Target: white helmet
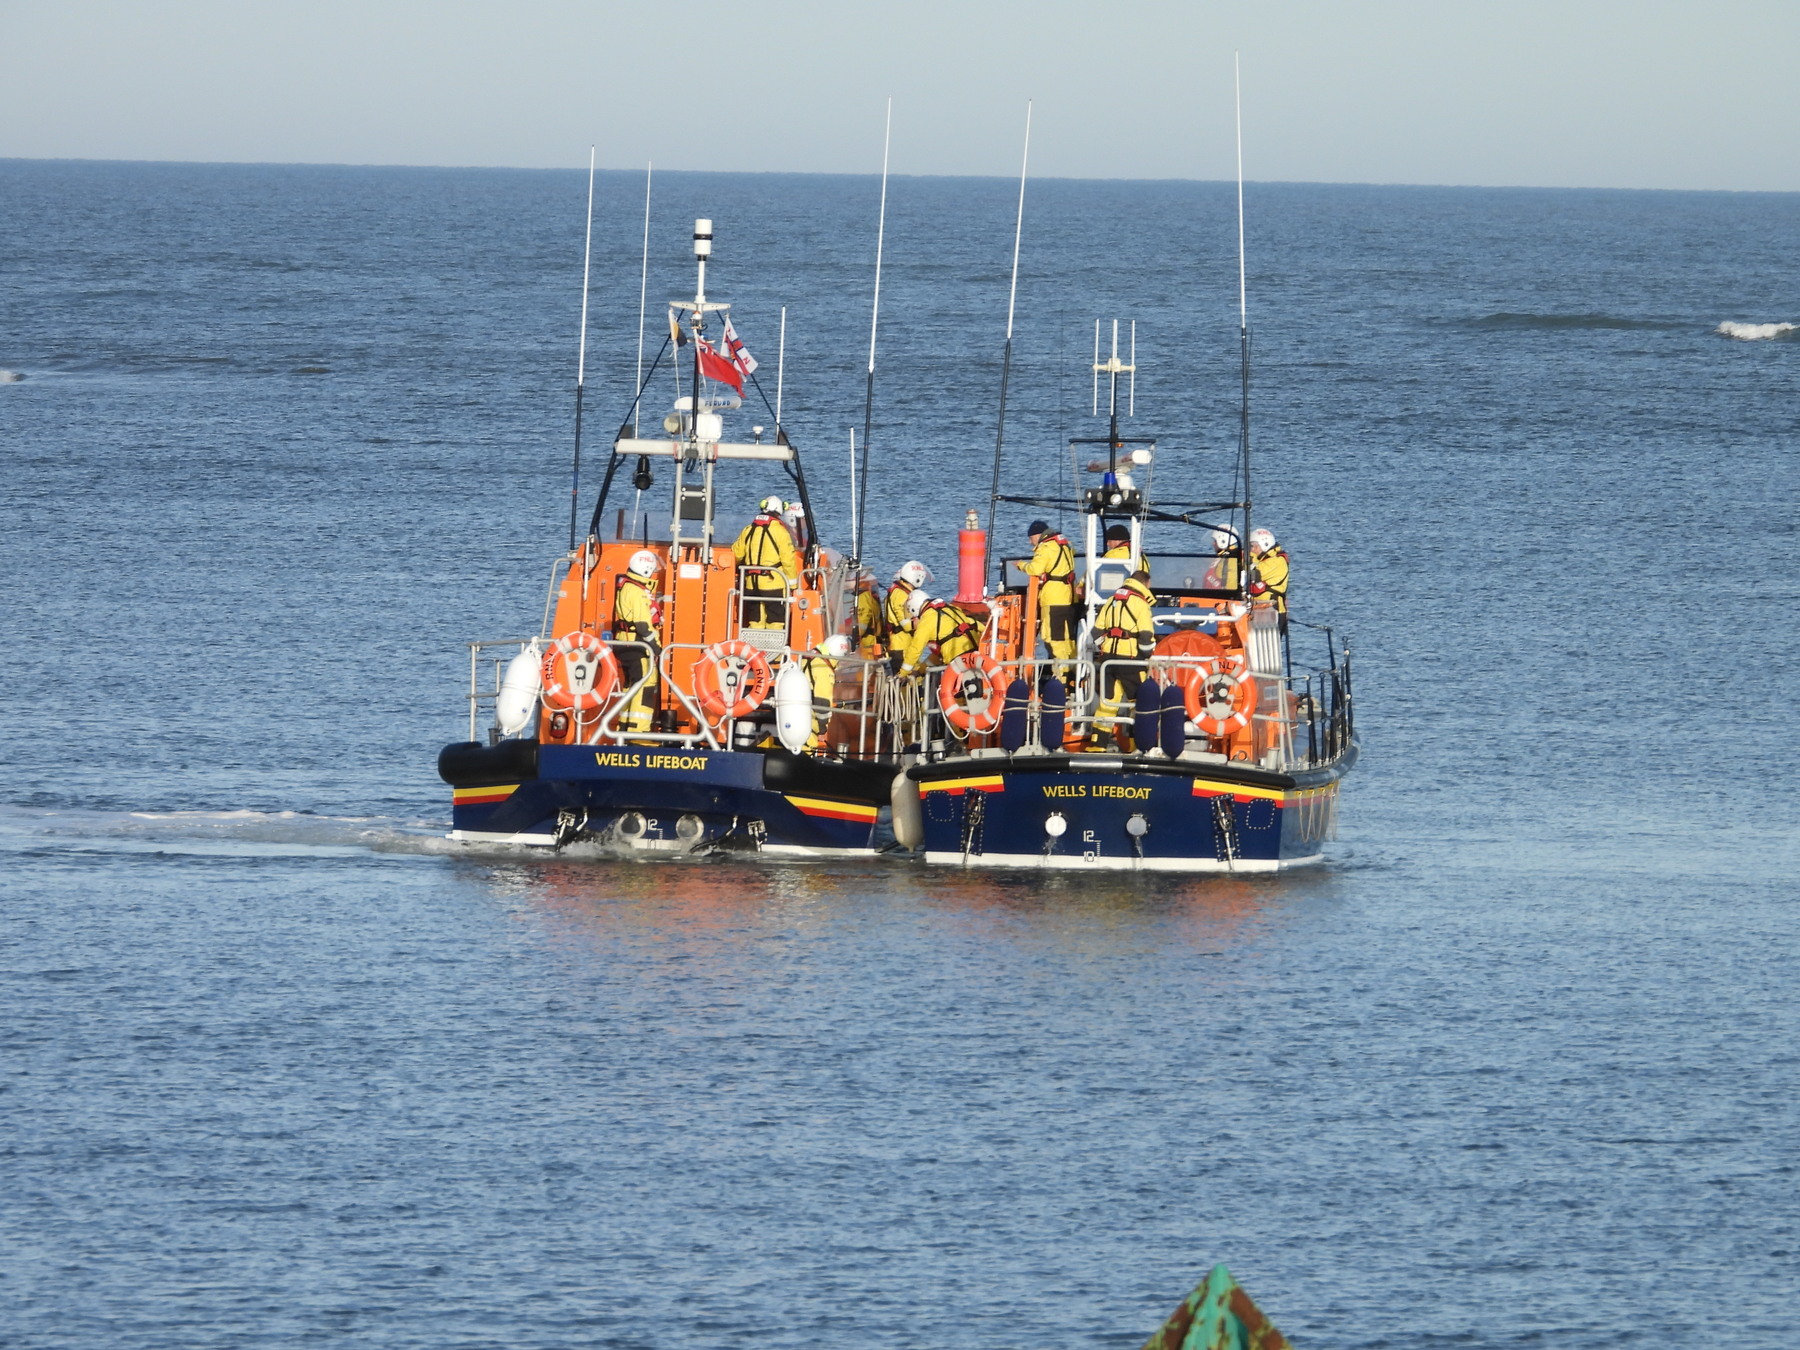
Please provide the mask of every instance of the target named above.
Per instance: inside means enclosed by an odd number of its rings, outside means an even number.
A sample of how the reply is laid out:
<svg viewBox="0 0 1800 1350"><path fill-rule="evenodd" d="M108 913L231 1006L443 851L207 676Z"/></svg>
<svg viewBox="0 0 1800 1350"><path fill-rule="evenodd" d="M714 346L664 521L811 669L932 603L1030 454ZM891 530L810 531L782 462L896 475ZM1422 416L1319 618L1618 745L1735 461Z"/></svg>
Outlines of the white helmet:
<svg viewBox="0 0 1800 1350"><path fill-rule="evenodd" d="M802 504L798 501L789 501L784 504L782 511L785 516L791 519L800 519L804 513Z"/></svg>
<svg viewBox="0 0 1800 1350"><path fill-rule="evenodd" d="M917 587L908 594L906 601L906 607L909 617L915 618L932 599L921 587Z"/></svg>
<svg viewBox="0 0 1800 1350"><path fill-rule="evenodd" d="M768 495L758 503L759 511L771 514L780 515L784 509L784 500L778 495Z"/></svg>
<svg viewBox="0 0 1800 1350"><path fill-rule="evenodd" d="M631 571L643 576L652 576L660 570L661 564L657 556L648 550L639 550L632 555L628 564Z"/></svg>
<svg viewBox="0 0 1800 1350"><path fill-rule="evenodd" d="M913 560L906 563L895 572L894 579L916 588L934 580L932 572L921 561Z"/></svg>
<svg viewBox="0 0 1800 1350"><path fill-rule="evenodd" d="M1277 541L1271 531L1265 528L1257 528L1252 531L1249 537L1249 542L1252 552L1259 554L1275 547Z"/></svg>
<svg viewBox="0 0 1800 1350"><path fill-rule="evenodd" d="M1212 542L1216 553L1226 553L1235 551L1237 541L1236 537L1232 532L1222 529L1212 531Z"/></svg>
<svg viewBox="0 0 1800 1350"><path fill-rule="evenodd" d="M851 651L851 642L848 636L841 634L833 634L820 645L820 650L823 655L832 659L841 659L848 656Z"/></svg>

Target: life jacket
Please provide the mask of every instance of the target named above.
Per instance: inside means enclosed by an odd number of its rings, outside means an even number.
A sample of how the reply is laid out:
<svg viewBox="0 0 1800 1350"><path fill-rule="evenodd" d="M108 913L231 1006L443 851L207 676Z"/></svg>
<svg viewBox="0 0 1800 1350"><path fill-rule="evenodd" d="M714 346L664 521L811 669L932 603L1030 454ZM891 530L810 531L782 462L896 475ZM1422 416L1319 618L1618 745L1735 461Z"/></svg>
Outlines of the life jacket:
<svg viewBox="0 0 1800 1350"><path fill-rule="evenodd" d="M652 642L661 626L662 606L650 581L629 570L620 578L614 601L614 631L626 640Z"/></svg>
<svg viewBox="0 0 1800 1350"><path fill-rule="evenodd" d="M1074 550L1069 540L1058 532L1048 536L1047 541L1059 547L1061 551L1061 559L1067 570L1060 572L1051 572L1044 575L1043 581L1067 584L1073 584L1077 572L1074 565Z"/></svg>
<svg viewBox="0 0 1800 1350"><path fill-rule="evenodd" d="M760 512L745 529L733 549L734 555L742 566L766 570L755 572L745 579L744 588L750 591L782 591L786 581L792 581L795 562L792 538L785 523L776 514Z"/></svg>
<svg viewBox="0 0 1800 1350"><path fill-rule="evenodd" d="M937 639L940 643L949 638L963 637L978 630L979 626L972 616L951 602L939 599L932 602L927 608L938 611L940 615L940 632ZM942 632L942 618L947 615L954 625L951 632L947 635Z"/></svg>
<svg viewBox="0 0 1800 1350"><path fill-rule="evenodd" d="M1135 655L1154 638L1154 622L1150 607L1154 598L1140 582L1128 579L1101 608L1096 617L1095 639L1108 655Z"/></svg>

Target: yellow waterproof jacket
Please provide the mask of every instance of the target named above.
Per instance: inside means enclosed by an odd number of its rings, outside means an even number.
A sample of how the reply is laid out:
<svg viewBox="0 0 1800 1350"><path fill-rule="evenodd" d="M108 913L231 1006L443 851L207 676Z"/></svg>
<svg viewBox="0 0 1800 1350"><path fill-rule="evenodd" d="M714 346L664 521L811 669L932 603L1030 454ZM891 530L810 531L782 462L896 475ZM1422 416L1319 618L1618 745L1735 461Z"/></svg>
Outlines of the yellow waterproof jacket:
<svg viewBox="0 0 1800 1350"><path fill-rule="evenodd" d="M1128 543L1107 550L1102 556L1102 561L1120 561L1129 563L1132 571L1138 570L1145 566L1141 556L1133 554Z"/></svg>
<svg viewBox="0 0 1800 1350"><path fill-rule="evenodd" d="M923 609L915 621L900 674L907 675L921 671L929 663L946 664L960 656L979 649L982 626L961 608L947 601L934 601Z"/></svg>
<svg viewBox="0 0 1800 1350"><path fill-rule="evenodd" d="M1255 559L1252 566L1252 578L1266 586L1279 611L1286 613L1290 570L1288 555L1278 547L1264 553Z"/></svg>
<svg viewBox="0 0 1800 1350"><path fill-rule="evenodd" d="M1129 578L1097 612L1094 631L1096 650L1103 656L1115 658L1139 658L1148 654L1155 641L1152 595L1145 583Z"/></svg>
<svg viewBox="0 0 1800 1350"><path fill-rule="evenodd" d="M1059 533L1053 533L1042 537L1031 558L1021 567L1028 575L1040 577L1039 604L1044 607L1068 605L1074 602L1075 567L1073 550L1069 541Z"/></svg>
<svg viewBox="0 0 1800 1350"><path fill-rule="evenodd" d="M908 583L897 578L887 592L883 606L883 612L890 649L902 650L913 627L913 621L907 612L906 600L914 588Z"/></svg>
<svg viewBox="0 0 1800 1350"><path fill-rule="evenodd" d="M836 661L820 653L803 657L803 669L810 682L815 711L829 710L835 698Z"/></svg>
<svg viewBox="0 0 1800 1350"><path fill-rule="evenodd" d="M659 614L654 589L654 580L628 571L619 579L614 600L612 626L615 638L622 641L652 642L656 640Z"/></svg>
<svg viewBox="0 0 1800 1350"><path fill-rule="evenodd" d="M882 597L873 587L856 590L854 608L855 641L859 653L866 658L876 654L887 634L887 624Z"/></svg>
<svg viewBox="0 0 1800 1350"><path fill-rule="evenodd" d="M1236 591L1238 587L1238 556L1233 552L1217 554L1202 583L1207 589Z"/></svg>
<svg viewBox="0 0 1800 1350"><path fill-rule="evenodd" d="M778 516L760 513L742 531L732 546L733 555L740 566L775 569L771 572L754 572L744 578L743 589L748 592L780 592L797 582L799 569L792 536Z"/></svg>

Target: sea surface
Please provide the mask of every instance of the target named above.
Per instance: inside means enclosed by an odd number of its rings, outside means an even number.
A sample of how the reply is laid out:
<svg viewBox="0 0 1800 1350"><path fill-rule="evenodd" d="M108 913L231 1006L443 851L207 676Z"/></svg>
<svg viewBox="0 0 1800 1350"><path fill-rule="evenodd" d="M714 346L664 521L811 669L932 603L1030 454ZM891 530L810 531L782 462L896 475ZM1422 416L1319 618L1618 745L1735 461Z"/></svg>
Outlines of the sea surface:
<svg viewBox="0 0 1800 1350"><path fill-rule="evenodd" d="M1800 1345L1800 1050L1794 696L1800 560L1800 196L1250 184L1247 197L1257 510L1293 555L1296 612L1351 636L1364 747L1327 865L1280 878L1026 877L859 865L630 864L452 848L436 750L466 735L467 640L534 632L552 559L567 543L586 184L583 173L0 161L0 765L0 1342L9 1347L875 1347L986 1350L1137 1346L1214 1262L1225 1262L1301 1348ZM1092 435L1094 321L1137 323L1133 433L1158 435L1160 495L1228 496L1239 376L1234 191L1221 183L1041 181L1027 191L1003 483L1018 495L1067 490L1065 438ZM899 177L889 185L865 551L886 572L915 555L952 581L955 532L991 474L1016 183ZM665 300L691 294L690 221L716 221L709 296L726 299L797 444L829 539L848 538L848 432L862 423L879 184L875 178L660 174L651 200L646 365L660 346ZM606 172L597 185L580 513L636 384L643 178ZM742 509L777 484L748 469L728 487ZM651 418L675 395L666 364L650 384ZM1005 508L998 529L1013 548L1031 511Z"/></svg>

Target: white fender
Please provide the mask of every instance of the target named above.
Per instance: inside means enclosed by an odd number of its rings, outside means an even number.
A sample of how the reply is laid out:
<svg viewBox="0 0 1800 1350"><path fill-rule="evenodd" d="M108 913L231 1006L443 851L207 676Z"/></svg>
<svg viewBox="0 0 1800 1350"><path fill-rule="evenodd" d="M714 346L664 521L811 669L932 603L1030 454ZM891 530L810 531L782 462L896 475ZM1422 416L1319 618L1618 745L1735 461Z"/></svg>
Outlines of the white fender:
<svg viewBox="0 0 1800 1350"><path fill-rule="evenodd" d="M909 778L903 770L894 776L890 793L892 815L891 819L896 841L906 848L916 851L924 841L924 833L920 785Z"/></svg>
<svg viewBox="0 0 1800 1350"><path fill-rule="evenodd" d="M775 712L776 736L780 743L792 753L801 753L813 734L812 695L811 683L799 662L789 661L783 665L774 680L772 702Z"/></svg>
<svg viewBox="0 0 1800 1350"><path fill-rule="evenodd" d="M541 685L543 657L542 643L534 639L506 665L497 696L496 719L502 734L512 736L524 729L536 712Z"/></svg>

